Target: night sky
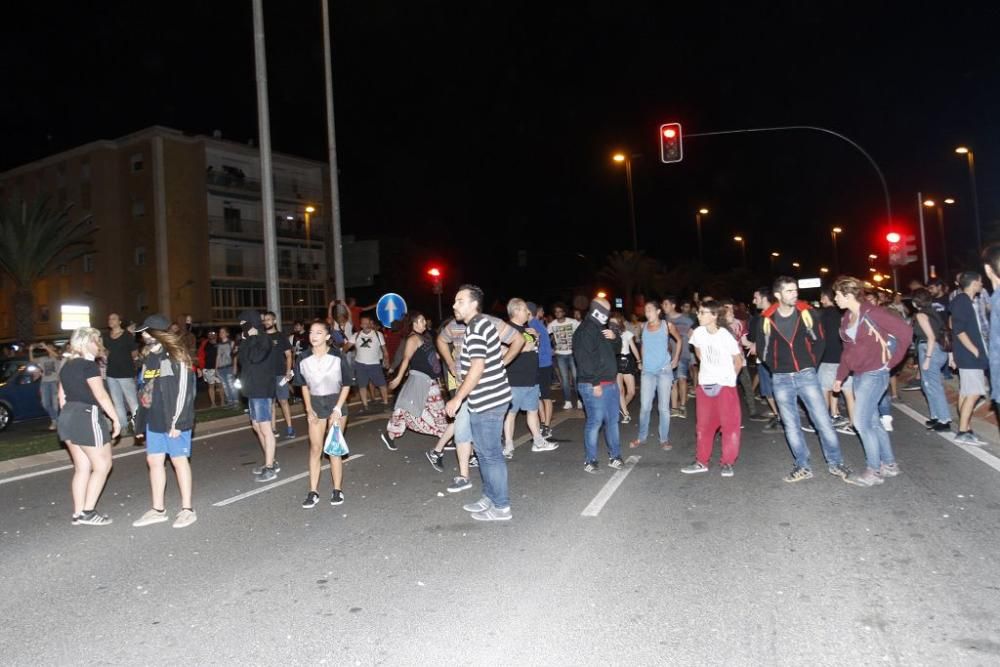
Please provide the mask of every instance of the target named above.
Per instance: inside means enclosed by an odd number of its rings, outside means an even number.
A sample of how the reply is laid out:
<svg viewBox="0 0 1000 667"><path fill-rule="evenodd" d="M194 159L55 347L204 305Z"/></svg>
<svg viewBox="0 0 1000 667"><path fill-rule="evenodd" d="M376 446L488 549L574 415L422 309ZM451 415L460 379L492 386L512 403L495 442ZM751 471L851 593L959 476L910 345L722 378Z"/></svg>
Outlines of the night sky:
<svg viewBox="0 0 1000 667"><path fill-rule="evenodd" d="M1000 14L995 3L703 3L699 10L664 2L331 2L334 30L334 79L345 232L364 238L415 238L420 256L404 260L443 259L451 274L485 283L593 271L609 251L630 247L624 172L609 159L616 148L633 151L640 248L671 266L696 254L694 212L701 205L713 210L704 223L710 265L721 270L740 261L733 234L746 235L751 265L764 274L771 249L812 268L831 263L830 227L842 225L841 264L846 270L865 271L868 252L884 255L882 193L876 175L861 155L833 138L802 133L687 139L683 163L663 166L658 156L657 129L661 122L681 121L686 133L790 124L820 125L844 133L866 148L884 169L899 226L915 225L917 190L959 199L946 216L953 256L974 251L967 167L952 149L966 143L975 151L984 237L1000 214L1000 55L995 40ZM39 2L19 8L4 5L0 110L5 135L0 170L90 141L117 137L155 123L244 142L257 136L251 0L204 2ZM323 161L326 154L320 1L265 2L273 147ZM530 269L515 268L519 249L526 249Z"/></svg>

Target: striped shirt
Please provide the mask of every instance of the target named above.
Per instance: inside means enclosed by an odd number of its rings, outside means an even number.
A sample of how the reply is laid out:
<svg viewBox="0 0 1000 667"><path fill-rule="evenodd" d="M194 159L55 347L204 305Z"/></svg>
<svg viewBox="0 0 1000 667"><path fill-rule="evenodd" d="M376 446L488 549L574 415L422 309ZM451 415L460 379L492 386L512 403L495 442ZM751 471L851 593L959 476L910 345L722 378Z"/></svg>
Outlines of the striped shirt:
<svg viewBox="0 0 1000 667"><path fill-rule="evenodd" d="M502 363L501 342L496 328L486 316L478 314L468 324L459 360L460 372L464 378L468 373L473 359L483 359L485 363L484 371L478 383L472 390L468 397L469 408L471 412L478 413L509 404L513 397L508 383L506 370Z"/></svg>

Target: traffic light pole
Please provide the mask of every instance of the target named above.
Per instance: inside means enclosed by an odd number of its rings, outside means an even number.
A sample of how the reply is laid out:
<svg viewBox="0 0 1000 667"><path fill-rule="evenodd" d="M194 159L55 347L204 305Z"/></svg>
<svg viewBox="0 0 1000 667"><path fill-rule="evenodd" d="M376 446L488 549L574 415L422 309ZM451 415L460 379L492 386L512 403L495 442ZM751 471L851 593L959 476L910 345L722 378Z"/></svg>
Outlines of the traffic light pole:
<svg viewBox="0 0 1000 667"><path fill-rule="evenodd" d="M923 280L924 285L927 285L929 277L928 272L927 250L926 245L925 229L923 209L923 202L922 193L918 192L917 197L918 216L919 220L920 238L922 258Z"/></svg>

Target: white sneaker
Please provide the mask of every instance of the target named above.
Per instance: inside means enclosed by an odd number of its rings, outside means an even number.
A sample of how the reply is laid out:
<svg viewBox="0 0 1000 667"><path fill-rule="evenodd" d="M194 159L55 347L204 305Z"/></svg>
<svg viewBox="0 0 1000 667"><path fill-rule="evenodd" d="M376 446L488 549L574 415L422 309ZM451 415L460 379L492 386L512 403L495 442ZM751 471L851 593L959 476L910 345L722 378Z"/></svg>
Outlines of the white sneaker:
<svg viewBox="0 0 1000 667"><path fill-rule="evenodd" d="M581 409L580 410L584 409L584 405L583 405L582 401L578 400L577 403L577 409Z"/></svg>
<svg viewBox="0 0 1000 667"><path fill-rule="evenodd" d="M514 447L513 443L506 443L503 449L503 456L509 460L513 458L514 452Z"/></svg>
<svg viewBox="0 0 1000 667"><path fill-rule="evenodd" d="M571 401L565 401L563 405L563 409L566 410L572 409L573 406Z"/></svg>
<svg viewBox="0 0 1000 667"><path fill-rule="evenodd" d="M554 450L558 448L560 444L549 441L543 438L537 442L533 444L532 448L532 452L545 452Z"/></svg>
<svg viewBox="0 0 1000 667"><path fill-rule="evenodd" d="M133 527L143 527L145 526L168 521L169 519L165 511L157 511L154 509L150 509L139 518L132 523Z"/></svg>
<svg viewBox="0 0 1000 667"><path fill-rule="evenodd" d="M890 415L884 415L879 418L885 431L889 432L893 432L893 417Z"/></svg>

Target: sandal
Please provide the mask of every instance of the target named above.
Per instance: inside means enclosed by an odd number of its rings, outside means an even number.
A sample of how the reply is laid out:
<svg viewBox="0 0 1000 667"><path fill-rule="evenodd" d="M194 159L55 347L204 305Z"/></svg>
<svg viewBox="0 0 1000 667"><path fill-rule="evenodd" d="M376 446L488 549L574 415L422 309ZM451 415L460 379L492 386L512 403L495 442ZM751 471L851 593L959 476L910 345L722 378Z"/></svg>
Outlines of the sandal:
<svg viewBox="0 0 1000 667"><path fill-rule="evenodd" d="M629 443L629 447L633 449L640 447L643 443L643 442L637 439L635 440L634 440Z"/></svg>

